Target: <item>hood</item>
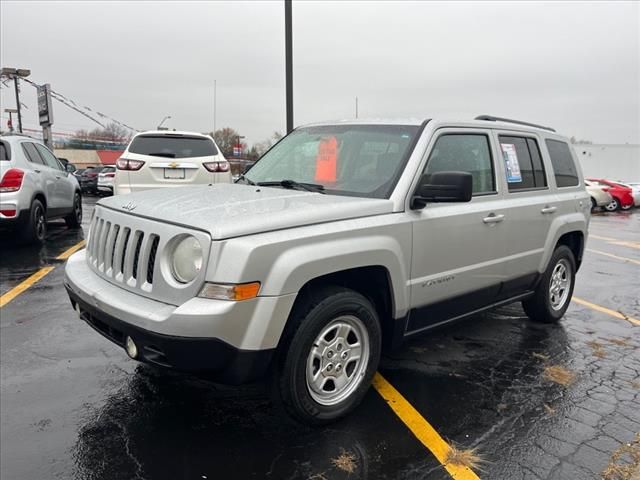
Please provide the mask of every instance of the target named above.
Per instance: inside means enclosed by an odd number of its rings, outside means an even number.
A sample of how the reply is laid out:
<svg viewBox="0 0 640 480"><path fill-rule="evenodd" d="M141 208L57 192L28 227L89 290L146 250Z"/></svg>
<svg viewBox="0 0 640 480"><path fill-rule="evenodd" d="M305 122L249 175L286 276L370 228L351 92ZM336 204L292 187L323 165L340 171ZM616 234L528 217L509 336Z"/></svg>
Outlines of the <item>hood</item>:
<svg viewBox="0 0 640 480"><path fill-rule="evenodd" d="M391 213L394 207L391 200L341 196L270 187L252 186L241 184L218 184L211 186L185 187L157 189L100 199L99 205L125 213L207 231L214 240L218 240L289 228L367 216Z"/></svg>

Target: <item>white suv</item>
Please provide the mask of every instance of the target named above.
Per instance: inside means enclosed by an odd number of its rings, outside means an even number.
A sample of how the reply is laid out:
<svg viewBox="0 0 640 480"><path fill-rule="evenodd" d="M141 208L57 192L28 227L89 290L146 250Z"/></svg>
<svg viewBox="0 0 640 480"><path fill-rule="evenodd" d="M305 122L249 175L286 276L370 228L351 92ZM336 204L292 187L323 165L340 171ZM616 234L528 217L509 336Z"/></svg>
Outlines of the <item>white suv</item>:
<svg viewBox="0 0 640 480"><path fill-rule="evenodd" d="M207 185L219 183L230 183L232 178L230 166L210 136L191 132L165 131L150 131L136 134L116 164L117 169L114 181L114 194L118 195L138 191L156 188L194 185L199 184Z"/></svg>
<svg viewBox="0 0 640 480"><path fill-rule="evenodd" d="M47 220L62 217L70 228L79 228L82 220L82 212L81 189L76 179L41 141L22 135L7 135L0 137L0 227L17 229L23 241L30 243L42 242L46 234ZM75 168L70 164L68 170Z"/></svg>
<svg viewBox="0 0 640 480"><path fill-rule="evenodd" d="M585 245L591 205L574 151L566 138L545 127L483 116L471 121L362 121L319 124L297 128L268 151L237 183L168 191L151 191L99 200L85 250L72 255L66 266L65 284L73 305L84 321L139 360L175 370L201 372L230 383L244 383L265 375L271 381L275 397L296 419L313 424L331 421L351 411L365 395L378 364L383 346L396 347L402 340L499 305L520 301L527 315L537 322L558 322L569 305Z"/></svg>

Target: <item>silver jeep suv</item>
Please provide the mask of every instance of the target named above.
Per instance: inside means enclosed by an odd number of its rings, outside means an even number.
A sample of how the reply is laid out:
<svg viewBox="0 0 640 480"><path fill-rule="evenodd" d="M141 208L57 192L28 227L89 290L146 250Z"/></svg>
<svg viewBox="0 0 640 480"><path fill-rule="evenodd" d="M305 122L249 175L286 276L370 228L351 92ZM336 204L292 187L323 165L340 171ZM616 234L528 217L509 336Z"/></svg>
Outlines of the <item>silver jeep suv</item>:
<svg viewBox="0 0 640 480"><path fill-rule="evenodd" d="M65 282L72 304L83 320L138 360L173 369L212 375L220 381L237 384L268 377L275 397L296 420L317 425L345 415L361 401L378 366L382 348L394 348L407 338L498 305L521 301L532 321L557 322L569 306L586 239L591 205L575 155L567 139L549 128L484 115L471 121L356 121L316 124L296 129L272 148L234 184L218 184L202 188L149 191L100 200L94 212L87 249L72 256L67 264Z"/></svg>
<svg viewBox="0 0 640 480"><path fill-rule="evenodd" d="M21 135L5 135L0 138L0 228L17 229L23 240L27 242L42 242L46 234L46 220L63 217L70 228L79 228L82 220L82 207L80 187L76 179L45 145L39 140Z"/></svg>

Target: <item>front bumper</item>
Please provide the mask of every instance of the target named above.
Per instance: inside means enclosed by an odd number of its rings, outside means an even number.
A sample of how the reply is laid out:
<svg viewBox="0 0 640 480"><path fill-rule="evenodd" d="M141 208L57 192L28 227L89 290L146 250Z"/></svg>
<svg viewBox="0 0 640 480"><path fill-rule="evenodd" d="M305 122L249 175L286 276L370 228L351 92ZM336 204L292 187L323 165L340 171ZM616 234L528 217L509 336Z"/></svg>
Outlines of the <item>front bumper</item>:
<svg viewBox="0 0 640 480"><path fill-rule="evenodd" d="M267 369L296 296L288 295L276 297L261 297L239 302L193 298L178 306L160 302L123 289L98 276L87 264L84 249L70 257L65 268L65 286L75 309L79 311L81 318L103 335L118 345L123 346L126 336L130 336L138 346L139 360L174 369L204 374L218 381L233 384L246 383L263 375Z"/></svg>
<svg viewBox="0 0 640 480"><path fill-rule="evenodd" d="M172 336L159 334L133 326L101 311L84 301L65 284L74 309L79 312L80 318L102 335L121 347L125 347L126 337L131 337L137 346L138 352L137 360L170 369L204 375L214 380L235 385L251 382L265 375L275 350L242 351L216 338L196 338Z"/></svg>

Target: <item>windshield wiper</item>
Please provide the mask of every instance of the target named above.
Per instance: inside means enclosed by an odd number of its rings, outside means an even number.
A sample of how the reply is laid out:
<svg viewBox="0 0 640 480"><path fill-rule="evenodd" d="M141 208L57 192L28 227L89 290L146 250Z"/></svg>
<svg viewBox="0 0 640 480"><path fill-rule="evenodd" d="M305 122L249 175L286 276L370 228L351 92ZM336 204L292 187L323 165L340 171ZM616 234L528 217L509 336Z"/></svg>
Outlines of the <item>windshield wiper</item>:
<svg viewBox="0 0 640 480"><path fill-rule="evenodd" d="M167 153L160 152L156 153L150 153L146 155L153 156L170 158L175 158L176 156L176 154L172 153Z"/></svg>
<svg viewBox="0 0 640 480"><path fill-rule="evenodd" d="M289 189L302 190L319 193L324 193L324 186L320 184L297 182L293 180L289 179L285 179L277 181L272 181L258 182L257 185L260 186L280 186L283 188Z"/></svg>
<svg viewBox="0 0 640 480"><path fill-rule="evenodd" d="M246 182L249 185L256 185L256 183L251 180L243 174L242 174L236 179L235 183L237 183L242 180Z"/></svg>

